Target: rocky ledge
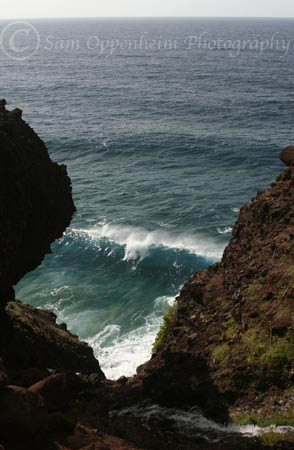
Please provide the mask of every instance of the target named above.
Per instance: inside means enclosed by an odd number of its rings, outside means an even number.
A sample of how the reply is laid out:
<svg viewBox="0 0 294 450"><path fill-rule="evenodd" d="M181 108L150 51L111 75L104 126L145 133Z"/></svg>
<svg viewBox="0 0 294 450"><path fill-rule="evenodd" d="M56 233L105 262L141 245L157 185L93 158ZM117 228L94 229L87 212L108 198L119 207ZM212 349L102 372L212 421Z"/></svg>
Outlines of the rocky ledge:
<svg viewBox="0 0 294 450"><path fill-rule="evenodd" d="M99 366L98 362L93 355L93 351L86 343L79 341L78 337L70 333L67 329L65 324L58 325L56 322L57 317L54 313L44 310L40 310L16 301L14 302L9 302L6 308L6 313L0 320L0 347L2 350L2 357L6 367L9 368L10 378L21 380L21 374L35 373L30 368L38 368L38 372L44 371L49 375L48 368L52 371L67 370L89 374L94 373L99 374L101 378L105 378Z"/></svg>

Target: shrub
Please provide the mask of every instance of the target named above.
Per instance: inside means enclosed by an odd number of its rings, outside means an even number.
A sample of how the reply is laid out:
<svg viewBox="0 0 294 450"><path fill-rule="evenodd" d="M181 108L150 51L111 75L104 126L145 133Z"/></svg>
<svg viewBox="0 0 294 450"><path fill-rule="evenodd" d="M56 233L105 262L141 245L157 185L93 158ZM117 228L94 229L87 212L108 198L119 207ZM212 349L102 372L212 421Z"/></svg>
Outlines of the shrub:
<svg viewBox="0 0 294 450"><path fill-rule="evenodd" d="M155 340L152 347L152 353L156 353L156 352L161 344L165 335L167 329L170 322L175 315L176 313L176 306L172 306L169 310L164 316L163 318L163 322L159 330Z"/></svg>

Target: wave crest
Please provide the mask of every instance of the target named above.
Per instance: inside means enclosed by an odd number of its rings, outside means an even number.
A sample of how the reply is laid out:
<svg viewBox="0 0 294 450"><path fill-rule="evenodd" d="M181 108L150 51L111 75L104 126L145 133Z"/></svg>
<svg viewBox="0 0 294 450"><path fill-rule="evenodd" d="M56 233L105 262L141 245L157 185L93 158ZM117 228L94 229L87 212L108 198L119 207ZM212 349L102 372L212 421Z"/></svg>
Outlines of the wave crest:
<svg viewBox="0 0 294 450"><path fill-rule="evenodd" d="M150 231L142 228L115 224L102 223L90 229L73 229L74 233L86 235L88 239L95 241L107 240L125 248L124 261L135 260L143 260L149 253L150 249L155 248L164 248L176 250L182 250L195 255L218 261L221 257L224 249L224 245L216 242L212 239L205 237L183 233L179 234L173 234L165 230L160 230Z"/></svg>

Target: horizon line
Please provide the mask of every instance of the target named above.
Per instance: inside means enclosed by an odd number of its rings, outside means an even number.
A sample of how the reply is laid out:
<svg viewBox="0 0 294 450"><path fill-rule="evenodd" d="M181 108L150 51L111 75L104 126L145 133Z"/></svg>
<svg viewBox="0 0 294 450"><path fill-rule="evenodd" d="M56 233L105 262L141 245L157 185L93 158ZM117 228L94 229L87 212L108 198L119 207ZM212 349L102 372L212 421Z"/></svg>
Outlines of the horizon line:
<svg viewBox="0 0 294 450"><path fill-rule="evenodd" d="M0 22L8 20L35 20L46 19L50 20L55 19L118 19L204 19L266 19L294 19L294 15L292 16L220 16L194 16L174 15L142 16L117 16L112 16L49 16L27 17L10 17L0 18Z"/></svg>

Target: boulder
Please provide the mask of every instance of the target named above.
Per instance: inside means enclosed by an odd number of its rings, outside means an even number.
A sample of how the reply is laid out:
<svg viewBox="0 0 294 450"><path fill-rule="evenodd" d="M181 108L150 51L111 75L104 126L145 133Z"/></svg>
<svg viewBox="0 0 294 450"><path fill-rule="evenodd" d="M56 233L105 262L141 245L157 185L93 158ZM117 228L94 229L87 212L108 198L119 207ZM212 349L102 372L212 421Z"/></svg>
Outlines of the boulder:
<svg viewBox="0 0 294 450"><path fill-rule="evenodd" d="M71 374L59 373L60 374L52 375L40 381L29 388L28 391L34 394L41 395L45 399L47 407L49 412L59 411L65 409L72 398L75 391L78 390L82 383L81 379L75 374Z"/></svg>
<svg viewBox="0 0 294 450"><path fill-rule="evenodd" d="M101 379L105 379L105 376L101 370L98 361L94 356L93 351L87 343L79 341L77 337L61 328L56 322L56 316L52 313L34 308L34 307L17 302L9 302L6 308L6 314L0 317L0 346L5 365L9 370L18 372L35 368L44 370L51 369L59 371L67 371L80 372L86 374L97 373Z"/></svg>
<svg viewBox="0 0 294 450"><path fill-rule="evenodd" d="M44 399L38 394L31 392L23 388L15 386L7 386L0 389L0 436L4 443L25 438L32 438L46 429L47 422L47 412Z"/></svg>

